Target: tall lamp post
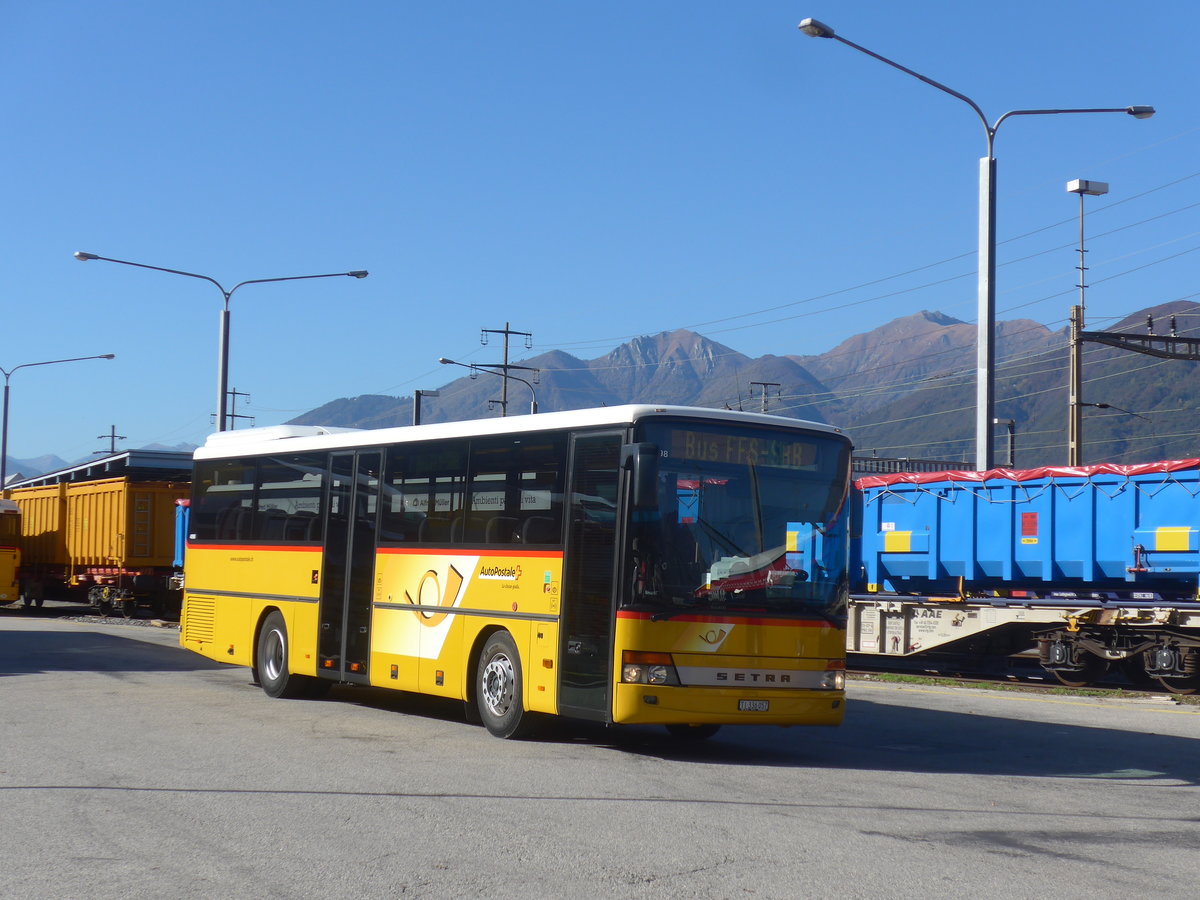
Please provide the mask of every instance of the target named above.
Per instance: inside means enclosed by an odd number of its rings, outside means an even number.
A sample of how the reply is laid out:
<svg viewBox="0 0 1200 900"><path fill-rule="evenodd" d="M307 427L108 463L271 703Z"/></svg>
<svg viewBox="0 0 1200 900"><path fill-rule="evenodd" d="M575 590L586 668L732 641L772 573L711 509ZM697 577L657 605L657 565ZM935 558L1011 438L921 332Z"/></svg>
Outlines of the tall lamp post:
<svg viewBox="0 0 1200 900"><path fill-rule="evenodd" d="M224 298L224 305L220 318L218 357L218 374L216 420L218 433L227 430L227 416L226 409L229 362L230 300L234 292L246 285L253 284L347 276L359 279L366 278L369 273L365 270L312 275L290 276L245 280L227 290L217 281L210 276L135 262L104 257L82 251L76 251L73 256L80 261L100 260L195 278L210 282L220 290Z"/></svg>
<svg viewBox="0 0 1200 900"><path fill-rule="evenodd" d="M22 364L9 369L0 368L4 376L2 424L0 424L0 492L5 488L7 477L7 452L9 409L10 389L10 377L17 371L23 368L97 359L113 360L116 354L104 354L100 355L46 361Z"/></svg>
<svg viewBox="0 0 1200 900"><path fill-rule="evenodd" d="M473 372L481 371L498 376L506 380L510 379L518 381L526 385L531 391L530 413L535 415L538 411L538 404L535 390L533 384L527 380L495 369L477 364L466 364L442 357L437 360L444 365L453 365L469 369ZM502 405L502 415L506 414L506 408Z"/></svg>
<svg viewBox="0 0 1200 900"><path fill-rule="evenodd" d="M1139 119L1149 118L1156 112L1152 106L1132 106L1116 108L1026 109L1007 111L991 124L979 106L967 96L898 63L841 37L831 27L808 17L799 24L799 29L808 36L833 39L901 71L966 103L977 115L985 130L987 142L987 155L980 159L978 270L978 299L975 450L977 470L987 470L993 467L992 428L994 416L994 384L995 362L994 336L995 314L995 289L996 161L993 154L995 136L1000 126L1006 119L1017 116L1086 113L1124 113Z"/></svg>

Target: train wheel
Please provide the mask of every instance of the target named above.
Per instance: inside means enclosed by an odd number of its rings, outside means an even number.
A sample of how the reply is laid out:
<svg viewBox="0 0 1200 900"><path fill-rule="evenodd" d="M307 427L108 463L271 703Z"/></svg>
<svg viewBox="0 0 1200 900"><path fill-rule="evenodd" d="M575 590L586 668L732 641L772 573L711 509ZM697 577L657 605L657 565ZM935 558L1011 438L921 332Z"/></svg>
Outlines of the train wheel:
<svg viewBox="0 0 1200 900"><path fill-rule="evenodd" d="M1108 662L1090 653L1081 653L1081 669L1073 671L1052 670L1052 674L1063 686L1077 688L1085 687L1100 679L1107 673L1109 666Z"/></svg>
<svg viewBox="0 0 1200 900"><path fill-rule="evenodd" d="M1182 695L1193 694L1200 690L1200 675L1192 675L1177 677L1153 677L1153 681L1170 693Z"/></svg>
<svg viewBox="0 0 1200 900"><path fill-rule="evenodd" d="M137 605L137 600L130 598L121 600L121 613L124 618L131 618L135 616Z"/></svg>

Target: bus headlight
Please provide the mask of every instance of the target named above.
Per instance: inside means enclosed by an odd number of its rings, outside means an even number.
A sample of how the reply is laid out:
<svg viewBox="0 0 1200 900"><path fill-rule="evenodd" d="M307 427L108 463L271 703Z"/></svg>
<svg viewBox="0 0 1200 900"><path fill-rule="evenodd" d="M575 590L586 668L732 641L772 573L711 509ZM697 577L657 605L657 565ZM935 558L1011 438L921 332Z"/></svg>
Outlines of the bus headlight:
<svg viewBox="0 0 1200 900"><path fill-rule="evenodd" d="M841 691L845 689L845 672L841 670L833 670L823 672L819 687L819 689Z"/></svg>
<svg viewBox="0 0 1200 900"><path fill-rule="evenodd" d="M680 685L670 654L632 651L623 651L621 682L629 684L670 685Z"/></svg>

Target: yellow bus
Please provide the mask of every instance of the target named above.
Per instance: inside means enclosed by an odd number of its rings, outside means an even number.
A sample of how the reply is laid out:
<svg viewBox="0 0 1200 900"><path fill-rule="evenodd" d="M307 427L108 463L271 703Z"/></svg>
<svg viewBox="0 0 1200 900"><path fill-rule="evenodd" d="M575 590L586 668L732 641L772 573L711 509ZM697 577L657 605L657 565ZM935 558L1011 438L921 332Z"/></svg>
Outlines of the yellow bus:
<svg viewBox="0 0 1200 900"><path fill-rule="evenodd" d="M19 574L21 559L19 544L21 534L20 509L14 501L7 499L0 499L0 605L11 603L19 599Z"/></svg>
<svg viewBox="0 0 1200 900"><path fill-rule="evenodd" d="M849 440L835 428L774 416L686 407L629 406L366 431L285 426L217 433L195 453L180 644L213 659L249 667L270 697L310 696L333 683L369 685L462 700L469 717L500 738L522 735L541 713L619 724L659 724L681 737L706 738L724 724L837 725L843 717L848 551Z"/></svg>

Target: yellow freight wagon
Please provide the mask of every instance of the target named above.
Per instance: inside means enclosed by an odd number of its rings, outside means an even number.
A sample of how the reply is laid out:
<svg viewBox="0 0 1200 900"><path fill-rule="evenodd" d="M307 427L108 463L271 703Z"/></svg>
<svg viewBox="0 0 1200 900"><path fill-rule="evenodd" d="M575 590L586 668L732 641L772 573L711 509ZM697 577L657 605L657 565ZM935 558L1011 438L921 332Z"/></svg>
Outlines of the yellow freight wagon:
<svg viewBox="0 0 1200 900"><path fill-rule="evenodd" d="M168 579L173 574L175 501L188 496L191 486L184 482L141 482L122 477L74 483L65 483L13 489L9 494L22 511L22 583L27 603L64 590L86 591L87 601L106 613L115 608L131 616L140 601L162 608L169 598Z"/></svg>
<svg viewBox="0 0 1200 900"><path fill-rule="evenodd" d="M18 575L21 557L18 543L20 535L20 511L16 504L6 499L0 499L0 605L8 604L18 599L19 592Z"/></svg>

